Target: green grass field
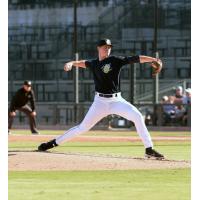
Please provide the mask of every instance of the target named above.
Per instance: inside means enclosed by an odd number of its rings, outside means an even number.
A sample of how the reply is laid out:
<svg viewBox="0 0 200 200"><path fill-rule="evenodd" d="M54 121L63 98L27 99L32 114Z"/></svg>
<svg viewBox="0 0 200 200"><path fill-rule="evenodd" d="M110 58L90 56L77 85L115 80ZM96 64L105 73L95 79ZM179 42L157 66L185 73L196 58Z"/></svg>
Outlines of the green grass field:
<svg viewBox="0 0 200 200"><path fill-rule="evenodd" d="M92 136L135 136L139 135L135 132L137 131L106 131L94 130L96 131L91 130L91 131L84 134L84 135L89 136L89 135ZM175 132L171 131L162 131L164 132L158 131L152 131L150 132L151 136L169 136L173 137L178 136L190 136L191 134L191 132L187 131L179 131ZM66 130L40 130L40 133L43 135L59 135L63 134ZM30 135L30 131L28 130L12 130L11 132L14 134L18 135L19 134L26 135Z"/></svg>
<svg viewBox="0 0 200 200"><path fill-rule="evenodd" d="M117 170L109 171L66 171L62 172L58 171L47 171L45 172L29 171L16 172L16 171L9 172L9 200L16 200L86 200L147 200L190 200L190 185L191 176L189 167L184 169L144 170L125 170L121 171ZM54 151L65 152L93 153L115 155L126 155L130 156L143 157L144 153L144 148L141 142L132 143L130 142L77 142L68 142L55 149ZM190 141L160 141L158 142L154 142L155 148L164 153L167 158L177 160L191 160L190 151ZM38 144L37 142L30 141L28 142L15 142L9 143L9 150L35 150ZM121 136L127 136L136 135L136 133L124 132L98 132L94 132L94 135ZM182 132L166 132L162 133L158 132L152 132L151 135L156 136L163 135L168 136L181 136ZM31 134L27 131L16 131L16 134ZM42 133L49 134L55 134L55 131L42 131ZM189 132L183 132L183 136L190 136ZM63 131L57 131L57 135L63 133ZM92 135L88 133L87 135Z"/></svg>
<svg viewBox="0 0 200 200"><path fill-rule="evenodd" d="M190 200L190 173L189 169L181 169L179 170L137 170L115 171L96 171L92 172L88 171L76 172L75 171L69 172L13 172L9 173L9 200L36 200L40 199L45 200L103 200L146 200L144 199L153 200Z"/></svg>

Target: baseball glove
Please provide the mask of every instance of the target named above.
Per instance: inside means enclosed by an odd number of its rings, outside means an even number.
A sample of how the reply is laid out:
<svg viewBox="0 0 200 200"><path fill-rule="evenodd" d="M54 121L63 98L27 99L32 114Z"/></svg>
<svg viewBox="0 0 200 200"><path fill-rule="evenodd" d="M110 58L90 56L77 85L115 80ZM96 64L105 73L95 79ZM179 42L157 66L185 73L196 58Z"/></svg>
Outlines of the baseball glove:
<svg viewBox="0 0 200 200"><path fill-rule="evenodd" d="M152 75L155 76L162 70L162 61L160 60L156 60L158 61L152 61L151 66L153 67L153 71Z"/></svg>

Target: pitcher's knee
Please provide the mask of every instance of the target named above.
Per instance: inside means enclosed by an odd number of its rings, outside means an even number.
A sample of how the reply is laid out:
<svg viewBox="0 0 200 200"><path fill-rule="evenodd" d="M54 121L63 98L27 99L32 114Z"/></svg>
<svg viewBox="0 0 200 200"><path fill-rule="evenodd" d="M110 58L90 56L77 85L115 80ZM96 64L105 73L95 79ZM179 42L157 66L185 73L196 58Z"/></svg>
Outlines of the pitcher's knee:
<svg viewBox="0 0 200 200"><path fill-rule="evenodd" d="M84 124L80 124L79 126L78 124L78 128L80 132L86 132L90 130L90 127Z"/></svg>
<svg viewBox="0 0 200 200"><path fill-rule="evenodd" d="M137 112L137 114L136 112L132 118L132 120L134 123L144 121L142 114L139 112Z"/></svg>

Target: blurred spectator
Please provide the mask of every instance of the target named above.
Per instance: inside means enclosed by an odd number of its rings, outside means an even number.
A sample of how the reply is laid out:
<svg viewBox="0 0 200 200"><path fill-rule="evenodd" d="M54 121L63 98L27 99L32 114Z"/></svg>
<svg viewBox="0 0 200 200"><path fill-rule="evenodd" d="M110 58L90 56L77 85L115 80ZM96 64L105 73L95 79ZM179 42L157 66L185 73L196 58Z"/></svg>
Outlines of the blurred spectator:
<svg viewBox="0 0 200 200"><path fill-rule="evenodd" d="M174 97L173 102L175 104L182 104L182 98L184 97L183 92L183 87L181 86L177 86L176 88Z"/></svg>
<svg viewBox="0 0 200 200"><path fill-rule="evenodd" d="M186 90L185 88L185 95L182 99L182 103L185 104L191 104L191 88L187 88Z"/></svg>
<svg viewBox="0 0 200 200"><path fill-rule="evenodd" d="M163 104L163 109L164 125L171 123L173 120L174 122L175 114L175 105L173 103L173 98L171 98L167 96L163 96L162 99L161 103Z"/></svg>
<svg viewBox="0 0 200 200"><path fill-rule="evenodd" d="M175 98L173 96L167 97L169 96L163 96L162 101L161 103L163 104L164 124L165 125L173 123L174 124L181 124L181 126L183 122L183 118L185 113L185 109L183 105L181 104L175 104L174 102Z"/></svg>
<svg viewBox="0 0 200 200"><path fill-rule="evenodd" d="M184 104L185 108L185 112L183 118L183 125L190 125L190 122L191 118L190 120L191 114L191 88L187 88L186 90L185 88L185 95L182 99L182 103Z"/></svg>
<svg viewBox="0 0 200 200"><path fill-rule="evenodd" d="M182 98L183 96L183 90L182 86L178 86L176 89L175 93L175 97L178 98Z"/></svg>
<svg viewBox="0 0 200 200"><path fill-rule="evenodd" d="M184 125L184 116L186 112L186 110L184 106L182 105L184 104L178 104L180 105L176 105L175 112L175 121L177 124Z"/></svg>

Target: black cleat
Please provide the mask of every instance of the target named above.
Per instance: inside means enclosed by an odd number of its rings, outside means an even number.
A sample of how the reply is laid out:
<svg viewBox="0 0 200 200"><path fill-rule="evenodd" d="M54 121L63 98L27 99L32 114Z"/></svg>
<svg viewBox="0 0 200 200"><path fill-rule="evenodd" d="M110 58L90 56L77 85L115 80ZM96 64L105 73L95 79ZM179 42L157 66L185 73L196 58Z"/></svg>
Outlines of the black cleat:
<svg viewBox="0 0 200 200"><path fill-rule="evenodd" d="M33 131L32 134L34 135L38 135L41 134L37 131Z"/></svg>
<svg viewBox="0 0 200 200"><path fill-rule="evenodd" d="M45 151L54 147L58 146L58 144L56 144L56 140L54 140L56 139L52 140L48 142L40 144L40 146L38 146L38 151Z"/></svg>
<svg viewBox="0 0 200 200"><path fill-rule="evenodd" d="M152 158L160 160L164 159L164 155L161 154L155 150L150 147L151 148L146 148L145 153L145 157L148 158Z"/></svg>

